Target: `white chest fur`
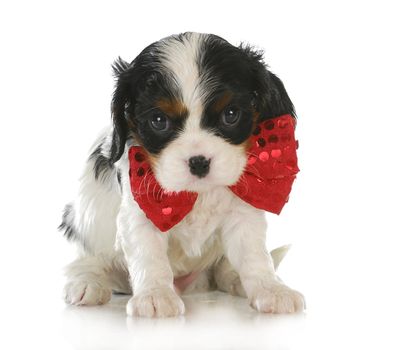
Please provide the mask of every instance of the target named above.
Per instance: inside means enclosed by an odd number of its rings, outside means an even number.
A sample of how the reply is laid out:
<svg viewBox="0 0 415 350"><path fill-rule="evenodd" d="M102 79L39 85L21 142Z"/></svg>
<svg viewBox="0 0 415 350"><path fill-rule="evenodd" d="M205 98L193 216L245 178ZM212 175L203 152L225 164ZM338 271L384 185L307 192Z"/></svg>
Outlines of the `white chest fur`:
<svg viewBox="0 0 415 350"><path fill-rule="evenodd" d="M196 202L191 212L176 226L169 233L169 257L174 270L182 273L188 270L203 269L212 263L222 255L223 251L221 246L220 229L229 212L239 201L227 187L221 187L205 193L199 194Z"/></svg>

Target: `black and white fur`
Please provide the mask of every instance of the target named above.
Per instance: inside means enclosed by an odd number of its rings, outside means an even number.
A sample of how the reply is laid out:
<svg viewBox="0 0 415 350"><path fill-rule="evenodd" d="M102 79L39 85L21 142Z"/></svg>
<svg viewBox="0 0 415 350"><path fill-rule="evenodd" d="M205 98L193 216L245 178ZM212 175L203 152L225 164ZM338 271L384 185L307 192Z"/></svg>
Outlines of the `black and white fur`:
<svg viewBox="0 0 415 350"><path fill-rule="evenodd" d="M266 248L266 224L264 212L246 204L227 188L238 180L245 167L247 140L260 121L286 113L295 114L294 109L281 81L266 68L259 53L247 46L235 47L220 37L206 34L187 33L163 39L149 46L129 64L119 59L114 65L116 85L112 103L113 126L105 130L96 140L82 175L78 195L74 202L66 206L61 227L67 237L79 246L79 257L66 268L65 300L69 303L79 305L103 304L110 300L112 291L133 294L127 305L127 315L138 316L161 317L184 314L184 305L173 284L174 278L197 271L199 276L185 291L204 290L216 287L220 290L247 297L251 306L261 312L286 313L304 310L304 300L300 293L284 285L275 274L272 259ZM128 148L139 143L147 150L157 180L166 190L175 191L185 190L199 192L198 198L192 211L167 233L161 233L146 217L132 197L129 180ZM194 156L202 156L210 160L209 171L205 176L195 176L189 170L188 160ZM237 123L228 126L224 115L237 115ZM159 131L160 126L166 126L166 130Z"/></svg>

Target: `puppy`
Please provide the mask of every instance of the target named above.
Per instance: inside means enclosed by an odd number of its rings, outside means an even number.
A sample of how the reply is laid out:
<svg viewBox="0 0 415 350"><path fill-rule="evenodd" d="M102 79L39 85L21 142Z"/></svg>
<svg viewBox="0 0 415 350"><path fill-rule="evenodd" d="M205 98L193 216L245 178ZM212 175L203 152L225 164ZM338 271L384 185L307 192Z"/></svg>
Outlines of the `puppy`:
<svg viewBox="0 0 415 350"><path fill-rule="evenodd" d="M77 198L65 208L61 228L68 239L77 243L80 256L66 268L65 301L75 305L92 305L108 303L113 292L133 294L127 304L127 314L133 316L162 317L182 315L185 309L179 293L215 289L246 297L253 308L265 313L290 313L304 310L304 300L300 293L284 285L275 274L272 258L266 249L266 224L264 212L239 197L232 188L239 180L247 165L251 136L258 125L272 118L288 114L295 116L294 107L280 79L266 69L261 54L248 46L235 47L217 35L188 33L168 37L148 46L130 64L119 58L113 65L116 81L112 104L112 127L105 130L96 140L82 175ZM154 187L144 179L134 190L131 169L135 160L145 162L147 168L134 169L140 176L150 174L157 185L156 198L160 191L177 205L185 207L185 214L174 218L171 205L145 212L146 203L138 203L137 192L146 200L154 195ZM175 224L160 227L164 215L170 215ZM173 197L181 192L190 196Z"/></svg>

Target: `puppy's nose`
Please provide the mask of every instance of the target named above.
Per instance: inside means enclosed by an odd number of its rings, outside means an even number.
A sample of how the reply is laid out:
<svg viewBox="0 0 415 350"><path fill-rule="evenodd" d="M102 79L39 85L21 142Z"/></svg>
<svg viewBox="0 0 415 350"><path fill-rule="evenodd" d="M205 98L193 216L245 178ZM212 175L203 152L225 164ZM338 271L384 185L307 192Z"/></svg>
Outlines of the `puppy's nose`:
<svg viewBox="0 0 415 350"><path fill-rule="evenodd" d="M202 178L208 174L210 165L210 160L206 159L203 155L197 155L199 156L194 156L189 159L188 163L190 170L190 172L194 175L199 176L197 177Z"/></svg>

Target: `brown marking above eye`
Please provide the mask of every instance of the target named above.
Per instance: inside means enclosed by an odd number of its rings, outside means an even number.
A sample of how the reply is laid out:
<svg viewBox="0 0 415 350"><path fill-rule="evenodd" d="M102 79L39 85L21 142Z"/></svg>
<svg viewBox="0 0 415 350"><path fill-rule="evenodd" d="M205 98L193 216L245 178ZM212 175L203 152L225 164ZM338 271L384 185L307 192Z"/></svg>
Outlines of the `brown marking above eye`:
<svg viewBox="0 0 415 350"><path fill-rule="evenodd" d="M183 102L176 99L161 99L156 102L156 106L164 113L168 116L172 118L184 118L188 115L188 111L186 107Z"/></svg>
<svg viewBox="0 0 415 350"><path fill-rule="evenodd" d="M220 113L226 107L227 107L231 100L233 96L231 92L229 91L224 92L221 97L216 100L212 107L213 111L217 113Z"/></svg>

